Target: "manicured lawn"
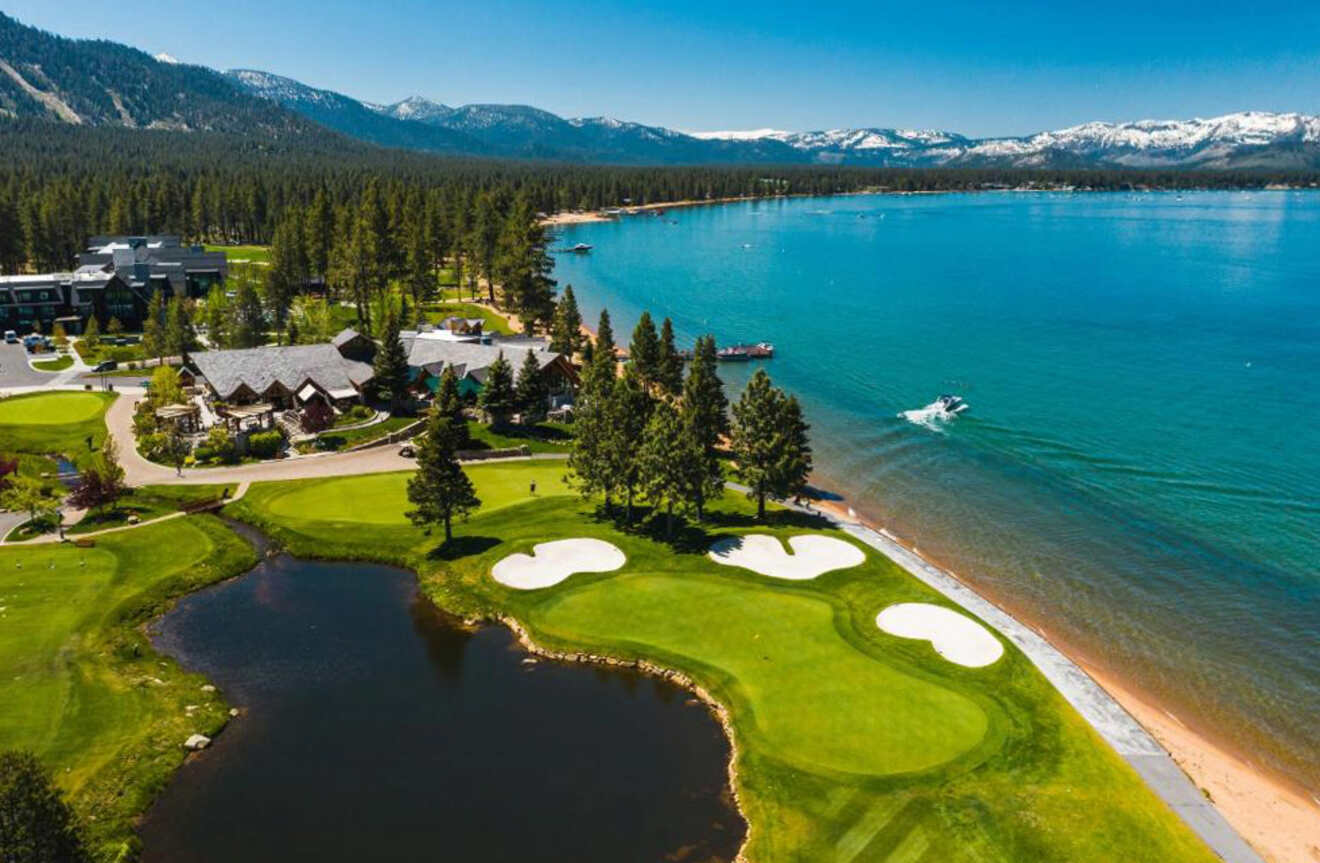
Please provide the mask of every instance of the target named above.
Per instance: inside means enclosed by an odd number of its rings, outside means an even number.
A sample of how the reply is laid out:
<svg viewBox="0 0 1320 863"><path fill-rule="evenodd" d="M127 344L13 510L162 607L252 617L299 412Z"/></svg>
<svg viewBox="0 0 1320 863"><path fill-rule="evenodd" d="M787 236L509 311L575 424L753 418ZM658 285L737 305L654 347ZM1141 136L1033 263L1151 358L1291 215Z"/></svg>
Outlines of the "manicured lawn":
<svg viewBox="0 0 1320 863"><path fill-rule="evenodd" d="M460 302L447 302L439 304L430 304L426 306L431 322L437 323L447 317L454 316L466 318L480 318L484 321L483 331L488 333L511 334L512 330L506 318L481 306L470 303Z"/></svg>
<svg viewBox="0 0 1320 863"><path fill-rule="evenodd" d="M66 530L67 535L78 535L125 525L135 516L142 522L158 518L183 509L191 505L220 499L226 492L232 496L237 486L233 484L208 484L204 485L148 486L132 489L113 508L107 507L87 512L81 521Z"/></svg>
<svg viewBox="0 0 1320 863"><path fill-rule="evenodd" d="M69 355L65 354L53 359L34 361L31 365L37 370L49 372L57 372L65 370L69 368L73 365L73 358Z"/></svg>
<svg viewBox="0 0 1320 863"><path fill-rule="evenodd" d="M87 437L92 437L94 445L98 446L105 436L104 412L113 398L113 394L92 392L60 391L14 396L0 401L0 452L42 455L60 453L76 462L88 454Z"/></svg>
<svg viewBox="0 0 1320 863"><path fill-rule="evenodd" d="M253 487L248 493L259 495L263 509L287 522L312 524L334 522L405 526L409 524L403 513L410 508L406 494L406 484L412 473L386 473L354 477L339 477L311 483L301 482L268 483ZM483 504L481 511L486 512L531 500L530 483L536 480L538 497L562 496L571 493L562 480L567 468L561 461L523 461L505 464L473 465L466 469Z"/></svg>
<svg viewBox="0 0 1320 863"><path fill-rule="evenodd" d="M469 420L470 449L502 449L527 446L530 452L567 452L571 445L573 434L571 424L548 422L522 426L510 425L496 430L484 424Z"/></svg>
<svg viewBox="0 0 1320 863"><path fill-rule="evenodd" d="M251 263L265 265L269 263L269 247L256 245L214 245L208 244L203 247L208 251L221 251L225 253L230 264L243 261L247 261Z"/></svg>
<svg viewBox="0 0 1320 863"><path fill-rule="evenodd" d="M196 516L98 538L96 548L82 549L69 545L0 548L0 705L0 747L34 750L87 821L100 859L117 859L116 850L132 840L131 823L183 760L182 742L191 732L212 733L225 723L227 706L219 694L200 691L205 681L155 654L140 627L167 607L172 598L252 566L255 556L249 547L212 516Z"/></svg>
<svg viewBox="0 0 1320 863"><path fill-rule="evenodd" d="M399 431L416 422L417 418L405 417L390 417L382 422L365 427L343 431L328 431L319 436L314 449L335 451L352 447L387 436L395 431Z"/></svg>
<svg viewBox="0 0 1320 863"><path fill-rule="evenodd" d="M805 582L779 582L711 562L703 551L720 534L758 532L786 537L823 530L820 523L780 510L767 527L755 523L746 500L729 496L713 507L709 525L684 529L673 544L658 541L652 528L621 530L574 496L517 501L529 470L563 472L564 466L524 462L469 467L469 476L492 505L456 527L456 541L447 547L402 520L404 474L258 485L226 512L263 526L292 551L306 556L381 560L414 567L424 590L442 607L466 617L512 615L548 648L654 661L686 673L729 708L738 754L738 794L751 825L748 858L763 861L886 861L890 863L1002 861L1199 861L1209 863L1214 857L1010 644L1001 660L984 669L963 668L941 659L927 643L887 636L873 624L876 613L893 602L945 600L869 549L865 564ZM614 543L627 554L628 564L616 573L579 574L548 590L514 591L492 581L489 568L511 552L529 552L537 542L570 537L595 537Z"/></svg>

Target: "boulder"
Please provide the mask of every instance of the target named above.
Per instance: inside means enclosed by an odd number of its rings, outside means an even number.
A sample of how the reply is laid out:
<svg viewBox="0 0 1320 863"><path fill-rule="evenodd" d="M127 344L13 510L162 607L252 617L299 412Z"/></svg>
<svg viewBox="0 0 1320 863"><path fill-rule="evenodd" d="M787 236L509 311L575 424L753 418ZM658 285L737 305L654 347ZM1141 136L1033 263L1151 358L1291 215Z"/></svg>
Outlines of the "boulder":
<svg viewBox="0 0 1320 863"><path fill-rule="evenodd" d="M184 744L185 748L191 751L198 751L207 747L211 743L211 739L201 734L193 734L187 738Z"/></svg>

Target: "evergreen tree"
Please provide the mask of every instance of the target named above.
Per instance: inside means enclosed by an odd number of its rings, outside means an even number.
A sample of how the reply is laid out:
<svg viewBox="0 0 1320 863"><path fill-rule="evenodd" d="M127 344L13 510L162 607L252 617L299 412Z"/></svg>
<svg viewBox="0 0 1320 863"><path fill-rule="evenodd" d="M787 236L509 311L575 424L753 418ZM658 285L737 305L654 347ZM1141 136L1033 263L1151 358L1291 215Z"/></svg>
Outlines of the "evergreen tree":
<svg viewBox="0 0 1320 863"><path fill-rule="evenodd" d="M470 435L463 402L459 392L457 376L451 366L447 366L442 372L437 390L432 403L432 410L440 413L449 419L449 432L452 436L452 449L459 450L467 448L470 443Z"/></svg>
<svg viewBox="0 0 1320 863"><path fill-rule="evenodd" d="M3 751L0 755L0 849L3 853L3 860L18 863L83 863L92 859L86 848L74 811L64 800L56 786L31 752Z"/></svg>
<svg viewBox="0 0 1320 863"><path fill-rule="evenodd" d="M177 295L170 300L165 313L164 348L166 355L184 357L196 347L196 335L188 302L182 297Z"/></svg>
<svg viewBox="0 0 1320 863"><path fill-rule="evenodd" d="M329 262L329 247L334 228L333 210L325 189L319 188L308 210L304 222L303 238L305 246L305 258L310 274L325 277Z"/></svg>
<svg viewBox="0 0 1320 863"><path fill-rule="evenodd" d="M100 346L100 327L99 322L95 314L89 315L86 327L83 334L82 341L87 347L94 350Z"/></svg>
<svg viewBox="0 0 1320 863"><path fill-rule="evenodd" d="M264 285L266 308L279 338L285 330L290 306L293 298L302 288L308 277L308 266L302 220L298 210L292 208L275 229L269 253L269 265L265 272Z"/></svg>
<svg viewBox="0 0 1320 863"><path fill-rule="evenodd" d="M452 417L433 406L428 416L427 427L417 450L418 469L407 485L408 498L415 508L405 513L411 522L428 529L435 524L443 524L446 544L452 540L452 521L454 517L464 518L481 504L473 485L463 470L455 455L455 442L457 434Z"/></svg>
<svg viewBox="0 0 1320 863"><path fill-rule="evenodd" d="M248 348L260 346L265 343L265 319L255 280L249 269L244 269L236 280L233 300L228 304L226 320L223 325L228 345L235 348Z"/></svg>
<svg viewBox="0 0 1320 863"><path fill-rule="evenodd" d="M69 344L69 339L66 331L64 327L61 323L56 322L52 329L52 337L54 346L58 351L63 352L67 351Z"/></svg>
<svg viewBox="0 0 1320 863"><path fill-rule="evenodd" d="M603 355L608 359L611 369L614 365L616 346L613 334L610 316L607 309L602 309L594 342L593 356L599 356Z"/></svg>
<svg viewBox="0 0 1320 863"><path fill-rule="evenodd" d="M659 366L660 346L657 334L650 313L644 310L634 330L629 350L630 366L636 370L642 383L648 387L657 382Z"/></svg>
<svg viewBox="0 0 1320 863"><path fill-rule="evenodd" d="M764 518L766 498L770 496L783 497L799 493L812 464L807 436L807 428L796 400L787 398L782 391L774 387L764 370L757 370L738 401L732 407L734 418L731 441L739 479L749 487L748 497L757 500L758 518Z"/></svg>
<svg viewBox="0 0 1320 863"><path fill-rule="evenodd" d="M110 335L116 337L120 336L125 331L122 322L116 317L112 315L106 327L106 332Z"/></svg>
<svg viewBox="0 0 1320 863"><path fill-rule="evenodd" d="M717 370L717 357L714 336L705 336L698 339L683 388L682 401L682 417L688 433L701 453L701 467L700 478L693 490L695 508L698 520L703 519L706 501L723 495L724 478L719 456L719 448L722 438L729 433L728 404Z"/></svg>
<svg viewBox="0 0 1320 863"><path fill-rule="evenodd" d="M165 314L164 298L162 291L156 291L153 295L148 312L143 322L143 328L141 344L144 352L147 356L162 359L164 354L164 344L163 321Z"/></svg>
<svg viewBox="0 0 1320 863"><path fill-rule="evenodd" d="M407 401L408 369L407 353L401 340L398 316L391 311L385 318L381 342L374 359L372 385L379 400L389 404L391 410L397 410Z"/></svg>
<svg viewBox="0 0 1320 863"><path fill-rule="evenodd" d="M654 404L642 379L635 369L629 366L622 377L615 380L607 414L606 443L604 455L610 486L619 490L623 496L625 505L625 523L632 523L635 499L640 488L641 467L637 457Z"/></svg>
<svg viewBox="0 0 1320 863"><path fill-rule="evenodd" d="M584 338L581 330L582 320L571 284L566 286L556 306L551 331L550 350L563 354L571 358L580 352Z"/></svg>
<svg viewBox="0 0 1320 863"><path fill-rule="evenodd" d="M546 417L549 395L549 388L538 361L533 351L529 349L519 372L515 392L515 400L519 411L523 416L524 423L534 423L542 420Z"/></svg>
<svg viewBox="0 0 1320 863"><path fill-rule="evenodd" d="M477 403L485 413L491 425L498 426L505 425L516 406L516 401L512 366L501 351L494 362L488 367L486 377Z"/></svg>
<svg viewBox="0 0 1320 863"><path fill-rule="evenodd" d="M640 483L646 498L665 514L665 537L672 538L675 507L682 508L695 503L697 490L703 482L703 454L677 411L669 402L661 401L656 406L646 426L637 457L640 469Z"/></svg>
<svg viewBox="0 0 1320 863"><path fill-rule="evenodd" d="M664 392L671 396L678 396L683 387L683 362L676 348L672 322L667 316L663 321L660 334L656 370L656 382Z"/></svg>
<svg viewBox="0 0 1320 863"><path fill-rule="evenodd" d="M207 332L207 340L213 349L229 348L232 344L230 331L229 301L225 289L217 285L211 288L206 298L203 310L203 319Z"/></svg>

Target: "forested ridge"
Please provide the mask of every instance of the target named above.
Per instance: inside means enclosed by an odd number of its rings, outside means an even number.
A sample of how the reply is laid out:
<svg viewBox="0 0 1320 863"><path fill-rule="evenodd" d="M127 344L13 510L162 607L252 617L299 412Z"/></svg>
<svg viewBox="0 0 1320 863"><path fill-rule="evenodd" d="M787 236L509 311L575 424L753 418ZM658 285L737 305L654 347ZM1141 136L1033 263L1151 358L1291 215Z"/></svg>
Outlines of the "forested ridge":
<svg viewBox="0 0 1320 863"><path fill-rule="evenodd" d="M524 198L535 213L682 200L765 195L841 193L869 189L928 191L1014 187L1030 184L1098 189L1151 188L1256 188L1271 184L1314 185L1320 175L1282 172L1230 172L977 169L876 169L818 166L626 167L448 158L374 147L329 132L270 138L229 133L82 127L37 120L0 121L0 149L7 155L0 167L0 269L11 273L26 265L36 269L66 269L88 234L177 232L194 241L268 243L286 206L309 206L320 193L335 207L354 201L373 177L395 213L411 192L472 198L485 191L503 199Z"/></svg>

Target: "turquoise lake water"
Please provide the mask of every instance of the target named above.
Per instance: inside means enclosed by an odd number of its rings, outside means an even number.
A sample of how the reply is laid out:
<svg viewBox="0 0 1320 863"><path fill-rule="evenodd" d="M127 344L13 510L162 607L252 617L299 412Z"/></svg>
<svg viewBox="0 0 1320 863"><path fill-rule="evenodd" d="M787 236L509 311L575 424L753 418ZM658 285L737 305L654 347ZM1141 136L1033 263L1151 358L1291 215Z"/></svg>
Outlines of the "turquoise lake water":
<svg viewBox="0 0 1320 863"><path fill-rule="evenodd" d="M800 395L813 425L818 485L843 494L848 504L998 599L1085 659L1156 696L1180 721L1320 790L1320 225L1320 194L1293 192L1214 193L1000 194L811 198L692 208L562 229L559 244L591 243L591 255L559 254L556 278L573 285L589 322L607 305L623 343L642 309L671 316L683 344L708 331L721 342L771 340L778 355L766 366L777 383ZM951 422L922 424L900 416L943 393L961 394L972 410ZM745 382L749 366L722 366L731 394Z"/></svg>

